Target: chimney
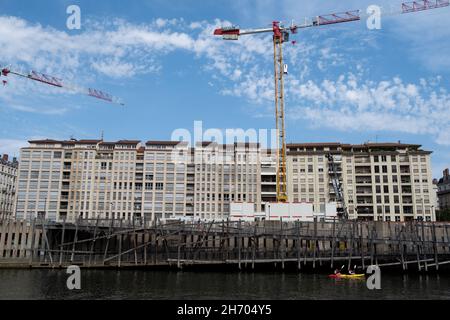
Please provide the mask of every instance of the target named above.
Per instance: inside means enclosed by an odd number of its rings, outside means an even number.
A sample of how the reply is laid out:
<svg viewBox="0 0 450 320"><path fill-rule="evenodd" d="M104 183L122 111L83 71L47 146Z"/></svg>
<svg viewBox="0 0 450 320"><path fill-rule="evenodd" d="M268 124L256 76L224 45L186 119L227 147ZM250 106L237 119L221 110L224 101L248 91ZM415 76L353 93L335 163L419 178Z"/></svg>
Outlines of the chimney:
<svg viewBox="0 0 450 320"><path fill-rule="evenodd" d="M6 154L4 154L2 158L3 161L8 162L9 156Z"/></svg>

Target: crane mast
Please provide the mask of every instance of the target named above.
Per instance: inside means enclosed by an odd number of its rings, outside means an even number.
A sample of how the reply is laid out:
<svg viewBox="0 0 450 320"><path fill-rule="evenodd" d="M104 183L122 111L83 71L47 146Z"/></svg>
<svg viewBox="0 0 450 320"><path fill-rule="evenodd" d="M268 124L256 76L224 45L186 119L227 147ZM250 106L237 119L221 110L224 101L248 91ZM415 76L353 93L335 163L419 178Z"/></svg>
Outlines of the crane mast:
<svg viewBox="0 0 450 320"><path fill-rule="evenodd" d="M287 187L287 150L286 146L285 113L284 82L285 68L283 58L283 43L289 41L289 33L285 31L280 30L278 22L273 22L274 34L273 38L274 56L274 68L275 90L275 103L276 121L277 143L277 202L288 202Z"/></svg>

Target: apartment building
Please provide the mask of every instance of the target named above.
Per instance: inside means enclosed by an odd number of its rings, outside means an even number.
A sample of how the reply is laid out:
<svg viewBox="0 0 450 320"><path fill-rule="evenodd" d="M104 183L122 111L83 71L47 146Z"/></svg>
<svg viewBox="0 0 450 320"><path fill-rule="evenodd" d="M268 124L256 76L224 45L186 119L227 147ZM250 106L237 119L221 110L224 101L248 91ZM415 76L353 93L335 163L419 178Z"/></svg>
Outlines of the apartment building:
<svg viewBox="0 0 450 320"><path fill-rule="evenodd" d="M14 207L16 187L18 164L17 160L15 158L10 161L8 155L4 154L5 155L0 156L0 220L8 219L14 217Z"/></svg>
<svg viewBox="0 0 450 320"><path fill-rule="evenodd" d="M230 145L220 145L211 142L199 143L194 148L190 148L187 143L160 141L149 141L144 145L139 141L129 141L107 142L99 140L74 140L66 141L43 140L30 142L30 147L22 149L18 188L17 207L17 219L28 219L44 215L49 219L74 221L77 217L128 219L135 217L144 217L149 220L194 217L204 219L220 219L228 215L230 202L251 202L260 207L260 170L259 145L246 143Z"/></svg>
<svg viewBox="0 0 450 320"><path fill-rule="evenodd" d="M416 145L396 143L369 143L361 145L355 145L335 143L315 143L311 144L288 144L288 192L290 200L294 202L308 202L314 204L314 211L321 212L325 203L336 201L336 196L331 177L333 173L327 155L333 155L337 170L338 176L344 192L345 202L348 209L350 219L359 219L381 221L406 221L416 219L430 221L435 220L435 196L433 192L431 165L431 152L422 150L420 145Z"/></svg>
<svg viewBox="0 0 450 320"><path fill-rule="evenodd" d="M276 152L261 149L258 144L240 143L221 145L214 142L203 142L191 147L185 142L149 141L144 144L139 141L127 140L112 142L97 140L72 140L66 141L42 140L30 142L30 147L22 149L18 179L17 206L17 219L27 219L43 215L52 220L66 219L73 221L78 217L128 219L143 217L148 220L162 219L197 218L215 220L229 217L230 203L237 202L254 203L256 212L264 210L265 203L276 201ZM353 145L334 143L319 143L315 144L288 144L288 195L291 202L312 202L317 213L323 212L327 203L336 201L336 196L332 183L330 165L327 155L333 154L337 169L337 173L344 190L345 201L351 219L398 221L417 219L434 220L434 212L430 158L431 152L421 150L421 146L396 143Z"/></svg>

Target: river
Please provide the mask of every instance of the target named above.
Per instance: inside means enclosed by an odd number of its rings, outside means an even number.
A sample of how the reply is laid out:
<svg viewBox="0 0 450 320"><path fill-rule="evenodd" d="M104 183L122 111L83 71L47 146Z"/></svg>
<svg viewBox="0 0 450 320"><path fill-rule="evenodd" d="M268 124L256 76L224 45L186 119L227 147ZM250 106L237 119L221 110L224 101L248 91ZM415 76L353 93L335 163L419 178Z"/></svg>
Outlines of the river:
<svg viewBox="0 0 450 320"><path fill-rule="evenodd" d="M0 270L0 299L26 299L51 299L69 299L82 300L111 299L115 300L132 299L176 299L187 300L191 299L236 300L246 299L251 300L263 300L281 299L285 300L348 299L450 299L450 275L382 275L382 289L378 291L369 291L364 280L333 280L324 275L285 273L240 273L194 272L141 271L81 270L81 291L69 291L66 286L67 274L60 270Z"/></svg>

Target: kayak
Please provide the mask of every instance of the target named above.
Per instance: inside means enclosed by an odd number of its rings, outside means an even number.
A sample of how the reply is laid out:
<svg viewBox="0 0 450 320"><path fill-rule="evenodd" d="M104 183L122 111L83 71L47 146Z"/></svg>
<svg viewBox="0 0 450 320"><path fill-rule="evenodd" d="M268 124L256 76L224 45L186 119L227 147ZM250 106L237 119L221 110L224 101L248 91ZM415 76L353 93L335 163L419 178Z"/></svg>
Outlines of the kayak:
<svg viewBox="0 0 450 320"><path fill-rule="evenodd" d="M330 278L339 279L361 279L365 278L365 274L356 274L352 275L340 274L334 274L329 276Z"/></svg>

